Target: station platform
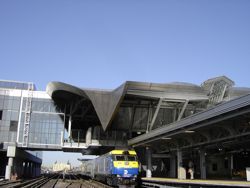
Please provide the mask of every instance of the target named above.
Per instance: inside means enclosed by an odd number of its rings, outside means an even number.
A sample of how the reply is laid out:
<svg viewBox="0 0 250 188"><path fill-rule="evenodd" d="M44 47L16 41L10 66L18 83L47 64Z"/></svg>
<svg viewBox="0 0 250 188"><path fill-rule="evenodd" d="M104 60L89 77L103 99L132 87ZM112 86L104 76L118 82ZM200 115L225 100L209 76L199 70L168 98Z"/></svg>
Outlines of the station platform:
<svg viewBox="0 0 250 188"><path fill-rule="evenodd" d="M188 179L184 179L166 178L160 178L156 177L148 178L144 177L146 178L141 178L141 181L144 182L160 184L165 185L189 185L198 186L200 185L206 187L250 187L250 181L243 181L225 180L206 180L196 179L192 180Z"/></svg>

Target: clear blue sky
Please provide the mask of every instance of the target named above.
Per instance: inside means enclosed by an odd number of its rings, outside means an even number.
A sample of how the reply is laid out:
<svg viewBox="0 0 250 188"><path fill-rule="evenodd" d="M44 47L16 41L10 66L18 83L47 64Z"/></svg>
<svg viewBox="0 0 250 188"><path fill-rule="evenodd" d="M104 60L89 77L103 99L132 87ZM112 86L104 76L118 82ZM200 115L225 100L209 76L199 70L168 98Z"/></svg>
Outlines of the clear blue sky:
<svg viewBox="0 0 250 188"><path fill-rule="evenodd" d="M1 79L32 81L36 83L38 89L44 90L48 81L61 81L83 87L106 88L115 88L125 81L130 80L153 82L161 82L184 81L199 84L209 78L221 75L226 75L235 81L236 85L250 87L250 0L244 0L122 0L88 0L74 0L69 1L59 0L25 0L21 1L7 0L0 0L0 49Z"/></svg>

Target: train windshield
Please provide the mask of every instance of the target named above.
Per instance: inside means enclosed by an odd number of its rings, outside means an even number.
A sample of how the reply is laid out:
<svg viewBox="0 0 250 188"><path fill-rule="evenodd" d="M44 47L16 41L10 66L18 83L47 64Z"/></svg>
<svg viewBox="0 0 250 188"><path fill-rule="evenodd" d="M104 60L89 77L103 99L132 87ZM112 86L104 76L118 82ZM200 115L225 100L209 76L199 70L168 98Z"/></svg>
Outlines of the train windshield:
<svg viewBox="0 0 250 188"><path fill-rule="evenodd" d="M128 161L136 161L137 160L136 156L127 156Z"/></svg>
<svg viewBox="0 0 250 188"><path fill-rule="evenodd" d="M115 158L115 160L120 161L125 161L125 156L121 155L116 155Z"/></svg>
<svg viewBox="0 0 250 188"><path fill-rule="evenodd" d="M115 155L113 156L115 161L137 161L137 160L136 156L126 155Z"/></svg>

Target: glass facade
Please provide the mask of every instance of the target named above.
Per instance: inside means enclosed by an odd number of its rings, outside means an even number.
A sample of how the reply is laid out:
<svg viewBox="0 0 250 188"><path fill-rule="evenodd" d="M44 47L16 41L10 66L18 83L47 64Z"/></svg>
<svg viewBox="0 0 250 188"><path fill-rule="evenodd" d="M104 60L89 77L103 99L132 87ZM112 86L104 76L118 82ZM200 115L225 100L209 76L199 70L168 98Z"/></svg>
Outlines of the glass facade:
<svg viewBox="0 0 250 188"><path fill-rule="evenodd" d="M39 144L60 145L61 143L61 132L63 131L64 127L64 113L59 110L55 105L53 101L49 98L46 98L47 94L43 92L39 92L39 97L37 96L33 96L32 101L32 110L29 129L29 139L28 143L31 144ZM23 137L24 123L26 102L27 98L23 98L22 113L20 122L19 137L18 142L23 142ZM36 95L35 91L33 94Z"/></svg>
<svg viewBox="0 0 250 188"><path fill-rule="evenodd" d="M64 113L57 108L53 101L46 92L36 91L32 91L31 113L29 126L28 141L28 147L32 148L44 148L44 145L52 145L61 146L61 133L64 129ZM26 108L26 103L28 95L28 91L26 90L12 89L2 88L0 83L0 143L7 142L17 142L18 144L22 144L23 140L24 123Z"/></svg>
<svg viewBox="0 0 250 188"><path fill-rule="evenodd" d="M0 142L15 142L16 140L17 134L17 130L19 114L19 109L21 98L14 95L11 95L9 90L6 90L0 89L0 136ZM15 92L16 95L21 94L21 92L20 90Z"/></svg>
<svg viewBox="0 0 250 188"><path fill-rule="evenodd" d="M25 83L27 82L24 82L10 81L0 80L0 88L10 89L14 89L27 90L29 86L29 83ZM34 89L35 90L36 90L34 84L32 83L30 83L31 84L33 85Z"/></svg>

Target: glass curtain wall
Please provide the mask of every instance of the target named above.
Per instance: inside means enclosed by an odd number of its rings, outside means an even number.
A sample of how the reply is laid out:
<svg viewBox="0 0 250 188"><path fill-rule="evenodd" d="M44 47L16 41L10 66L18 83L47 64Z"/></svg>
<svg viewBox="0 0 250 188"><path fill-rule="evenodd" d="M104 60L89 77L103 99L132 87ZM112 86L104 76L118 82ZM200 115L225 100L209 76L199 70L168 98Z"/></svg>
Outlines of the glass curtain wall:
<svg viewBox="0 0 250 188"><path fill-rule="evenodd" d="M44 92L33 92L31 112L31 116L29 129L28 144L31 145L61 145L61 133L64 128L64 113L58 108L57 108L52 99L50 99L48 95ZM25 111L27 98L25 96L23 99L20 125L19 136L19 143L23 142L23 135L24 125Z"/></svg>
<svg viewBox="0 0 250 188"><path fill-rule="evenodd" d="M38 91L33 91L32 96L31 116L29 128L28 147L39 145L61 145L61 133L64 129L64 113L58 108L56 106L53 101L46 92ZM0 143L7 142L14 142L23 143L23 137L24 123L26 102L28 94L28 90L8 89L4 88L0 88Z"/></svg>
<svg viewBox="0 0 250 188"><path fill-rule="evenodd" d="M21 93L21 90L17 90L13 93L8 90L0 89L0 142L16 142L18 123L19 111L21 98L17 96L19 95L20 97Z"/></svg>

